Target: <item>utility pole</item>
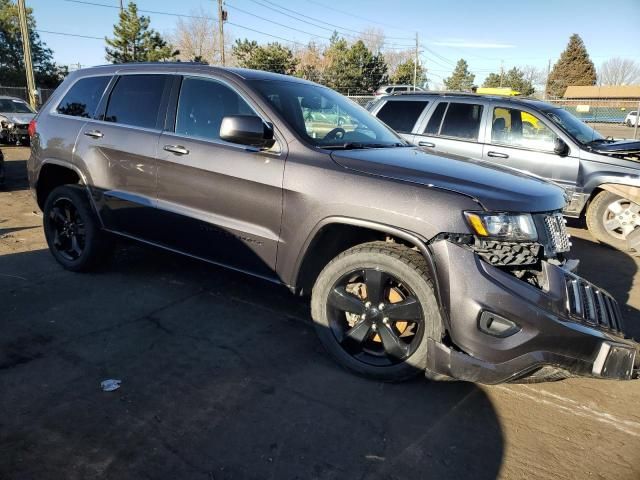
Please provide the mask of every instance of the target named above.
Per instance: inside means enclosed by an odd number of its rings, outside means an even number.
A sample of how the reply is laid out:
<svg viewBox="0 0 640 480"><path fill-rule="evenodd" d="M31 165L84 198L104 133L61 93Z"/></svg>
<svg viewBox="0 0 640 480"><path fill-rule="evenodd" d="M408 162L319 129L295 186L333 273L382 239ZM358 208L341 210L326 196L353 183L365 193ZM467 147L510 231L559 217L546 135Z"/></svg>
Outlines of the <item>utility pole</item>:
<svg viewBox="0 0 640 480"><path fill-rule="evenodd" d="M120 12L122 13L124 9L123 0L120 0Z"/></svg>
<svg viewBox="0 0 640 480"><path fill-rule="evenodd" d="M18 0L19 19L23 48L23 53L27 84L27 94L29 103L33 109L37 109L36 92L31 53L30 39L28 27L25 0Z"/></svg>
<svg viewBox="0 0 640 480"><path fill-rule="evenodd" d="M219 43L220 47L221 57L222 66L225 66L225 56L224 33L224 21L226 21L227 13L223 8L223 0L218 0L218 9L219 39Z"/></svg>
<svg viewBox="0 0 640 480"><path fill-rule="evenodd" d="M548 59L548 65L545 78L545 83L544 87L543 100L546 100L547 98L547 91L548 81L550 73L551 65L551 59Z"/></svg>
<svg viewBox="0 0 640 480"><path fill-rule="evenodd" d="M504 62L505 61L501 60L500 75L500 87L504 86L503 85L503 66Z"/></svg>
<svg viewBox="0 0 640 480"><path fill-rule="evenodd" d="M413 82L414 92L416 87L417 79L417 73L419 54L419 45L418 32L416 32L416 36L415 40L416 40L415 50L414 69Z"/></svg>

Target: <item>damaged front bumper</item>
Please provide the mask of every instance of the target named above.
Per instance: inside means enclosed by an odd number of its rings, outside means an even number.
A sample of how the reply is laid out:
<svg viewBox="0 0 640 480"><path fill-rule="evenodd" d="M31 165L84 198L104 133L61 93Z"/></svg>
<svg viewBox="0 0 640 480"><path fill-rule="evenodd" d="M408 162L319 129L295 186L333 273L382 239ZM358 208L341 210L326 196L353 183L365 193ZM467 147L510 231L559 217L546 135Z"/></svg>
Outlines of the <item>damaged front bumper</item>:
<svg viewBox="0 0 640 480"><path fill-rule="evenodd" d="M550 369L571 376L583 376L624 380L638 378L640 367L640 344L625 337L619 307L610 295L564 268L545 261L541 262L543 284L538 288L483 260L470 249L446 240L440 240L430 245L437 271L441 305L447 324L448 337L442 344L430 339L427 367L428 374L435 373L462 380L491 384L515 381L534 375L542 369Z"/></svg>

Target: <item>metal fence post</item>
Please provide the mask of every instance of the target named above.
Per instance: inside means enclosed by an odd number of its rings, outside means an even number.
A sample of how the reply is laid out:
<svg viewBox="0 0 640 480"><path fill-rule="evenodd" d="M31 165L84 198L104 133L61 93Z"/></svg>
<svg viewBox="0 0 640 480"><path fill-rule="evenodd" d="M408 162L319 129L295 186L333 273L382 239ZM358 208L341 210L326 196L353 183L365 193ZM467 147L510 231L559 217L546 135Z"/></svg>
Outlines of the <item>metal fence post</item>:
<svg viewBox="0 0 640 480"><path fill-rule="evenodd" d="M639 99L638 104L636 111L636 117L634 131L634 140L637 139L638 125L640 122L640 101Z"/></svg>

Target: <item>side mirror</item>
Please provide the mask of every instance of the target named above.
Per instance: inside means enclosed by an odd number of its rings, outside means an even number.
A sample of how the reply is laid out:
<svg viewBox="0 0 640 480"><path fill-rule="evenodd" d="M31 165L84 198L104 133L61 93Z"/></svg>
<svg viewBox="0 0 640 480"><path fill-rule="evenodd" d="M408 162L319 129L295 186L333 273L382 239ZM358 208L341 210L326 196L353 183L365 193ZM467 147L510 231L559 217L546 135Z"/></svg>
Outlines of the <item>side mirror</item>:
<svg viewBox="0 0 640 480"><path fill-rule="evenodd" d="M554 143L554 153L560 156L564 156L568 155L569 151L569 147L565 141L558 137L556 137Z"/></svg>
<svg viewBox="0 0 640 480"><path fill-rule="evenodd" d="M252 115L233 115L229 116L225 116L222 120L220 128L220 138L228 142L251 146L258 148L270 148L275 142L273 128L265 123L260 117Z"/></svg>

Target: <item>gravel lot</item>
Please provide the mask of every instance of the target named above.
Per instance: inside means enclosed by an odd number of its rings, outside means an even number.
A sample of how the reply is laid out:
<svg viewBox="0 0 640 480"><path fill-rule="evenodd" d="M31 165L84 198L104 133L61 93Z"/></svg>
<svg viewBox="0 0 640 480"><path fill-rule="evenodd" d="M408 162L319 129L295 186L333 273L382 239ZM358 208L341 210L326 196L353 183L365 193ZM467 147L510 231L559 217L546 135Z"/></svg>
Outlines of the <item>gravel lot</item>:
<svg viewBox="0 0 640 480"><path fill-rule="evenodd" d="M46 250L39 213L27 189L25 166L27 148L2 148L7 158L8 184L0 199L0 479L166 478L171 479L356 479L360 478L577 479L640 479L640 383L574 379L550 384L483 387L465 383L430 383L423 379L396 385L368 381L344 372L324 354L311 328L308 303L290 295L286 289L157 250L127 244L104 270L95 274L71 274L60 269ZM626 319L635 337L640 339L640 286L637 259L597 244L578 224L570 230L574 236L574 256L582 260L581 274L611 291L626 308ZM122 379L121 389L108 393L101 391L100 381L110 378Z"/></svg>

